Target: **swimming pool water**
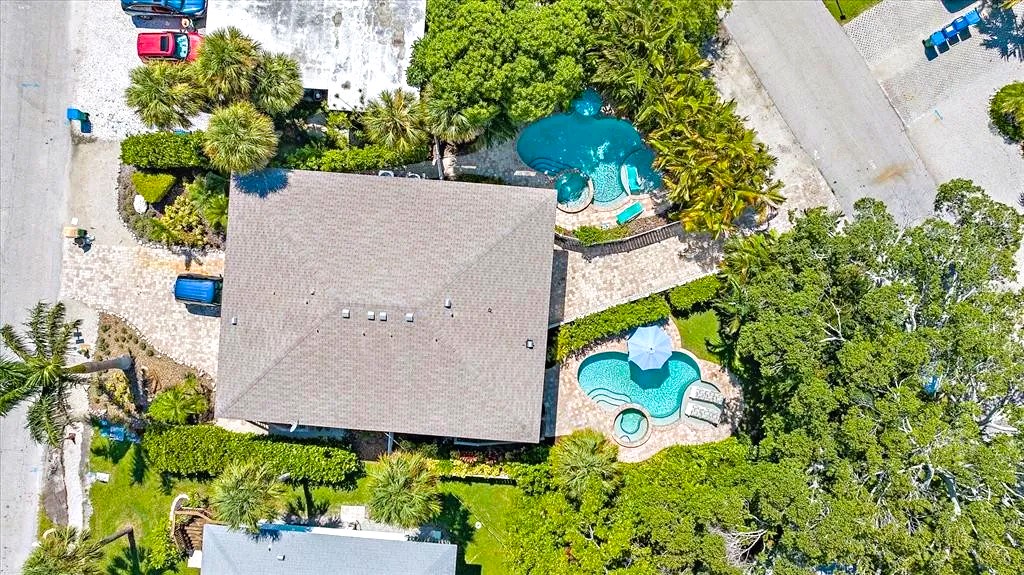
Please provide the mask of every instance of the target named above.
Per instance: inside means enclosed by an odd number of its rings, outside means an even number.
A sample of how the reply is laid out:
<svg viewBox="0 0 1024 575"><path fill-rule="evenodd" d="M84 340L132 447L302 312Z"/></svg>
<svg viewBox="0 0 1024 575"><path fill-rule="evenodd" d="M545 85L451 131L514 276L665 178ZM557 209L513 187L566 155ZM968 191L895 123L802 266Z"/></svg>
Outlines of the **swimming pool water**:
<svg viewBox="0 0 1024 575"><path fill-rule="evenodd" d="M640 404L649 411L654 425L667 425L679 420L684 392L690 384L700 379L699 367L692 358L682 352L674 352L663 367L657 370L642 370L628 360L628 355L620 352L605 352L591 355L581 363L578 373L579 385L589 397L607 410L614 410L627 403Z"/></svg>
<svg viewBox="0 0 1024 575"><path fill-rule="evenodd" d="M630 122L599 114L600 100L596 92L588 91L574 105L574 111L547 116L525 127L519 137L516 148L521 160L535 170L554 176L566 170L579 170L593 181L594 203L603 207L610 207L624 202L629 194L622 184L621 169L627 163L636 167L645 189L636 193L646 193L660 186L660 177L652 167L654 154L644 143L639 133Z"/></svg>
<svg viewBox="0 0 1024 575"><path fill-rule="evenodd" d="M627 408L620 412L616 417L613 424L613 430L616 438L620 443L629 444L638 444L646 436L649 425L647 418L641 411L633 408Z"/></svg>

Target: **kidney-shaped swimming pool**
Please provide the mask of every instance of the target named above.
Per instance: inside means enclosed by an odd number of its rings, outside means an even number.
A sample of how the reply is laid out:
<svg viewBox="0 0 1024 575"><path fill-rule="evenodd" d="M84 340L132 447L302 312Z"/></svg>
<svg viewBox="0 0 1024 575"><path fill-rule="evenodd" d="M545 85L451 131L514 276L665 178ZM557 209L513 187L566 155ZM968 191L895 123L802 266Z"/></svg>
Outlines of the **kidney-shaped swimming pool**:
<svg viewBox="0 0 1024 575"><path fill-rule="evenodd" d="M591 399L609 411L616 410L621 406L630 403L642 405L650 413L653 425L667 425L679 420L684 393L690 384L701 379L700 370L695 360L687 354L675 351L661 369L653 370L642 370L630 361L627 354L620 352L604 352L595 354L583 360L578 372L579 385Z"/></svg>

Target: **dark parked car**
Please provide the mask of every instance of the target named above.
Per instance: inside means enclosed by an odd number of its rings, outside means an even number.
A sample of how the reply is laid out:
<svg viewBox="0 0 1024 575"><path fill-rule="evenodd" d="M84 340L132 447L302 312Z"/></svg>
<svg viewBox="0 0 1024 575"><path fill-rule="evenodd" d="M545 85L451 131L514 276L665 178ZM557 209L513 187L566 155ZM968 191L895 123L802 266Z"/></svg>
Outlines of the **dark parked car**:
<svg viewBox="0 0 1024 575"><path fill-rule="evenodd" d="M182 16L196 18L204 16L207 8L207 0L121 0L122 9L128 14L146 17L158 15L169 16Z"/></svg>
<svg viewBox="0 0 1024 575"><path fill-rule="evenodd" d="M189 305L210 306L219 306L221 301L221 294L223 282L222 277L196 274L179 274L176 279L174 286L174 296L176 301Z"/></svg>

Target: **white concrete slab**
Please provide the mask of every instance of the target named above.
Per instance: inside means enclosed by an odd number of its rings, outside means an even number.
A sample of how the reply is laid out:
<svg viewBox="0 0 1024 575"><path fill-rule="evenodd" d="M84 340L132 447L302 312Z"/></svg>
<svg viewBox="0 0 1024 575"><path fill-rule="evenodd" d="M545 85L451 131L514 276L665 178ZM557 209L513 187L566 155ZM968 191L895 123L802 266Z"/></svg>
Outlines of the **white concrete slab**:
<svg viewBox="0 0 1024 575"><path fill-rule="evenodd" d="M235 26L260 43L267 50L286 53L299 61L304 88L328 89L328 107L332 109L355 109L385 90L408 88L404 77L410 61L413 43L424 35L426 0L210 0L206 24L208 33L225 26Z"/></svg>

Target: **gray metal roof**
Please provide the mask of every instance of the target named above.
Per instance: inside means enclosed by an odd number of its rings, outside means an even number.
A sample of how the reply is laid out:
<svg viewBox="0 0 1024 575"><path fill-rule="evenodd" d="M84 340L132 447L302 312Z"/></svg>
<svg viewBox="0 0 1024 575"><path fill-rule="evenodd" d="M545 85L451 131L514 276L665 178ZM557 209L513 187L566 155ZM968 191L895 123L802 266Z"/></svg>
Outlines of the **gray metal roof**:
<svg viewBox="0 0 1024 575"><path fill-rule="evenodd" d="M320 172L269 170L232 181L216 403L217 416L271 422L523 442L539 441L551 274L555 196L552 190Z"/></svg>
<svg viewBox="0 0 1024 575"><path fill-rule="evenodd" d="M208 524L204 526L201 568L202 575L454 575L456 571L457 546L449 544L390 540L275 529L262 531L258 537L244 532L232 531L223 525Z"/></svg>

